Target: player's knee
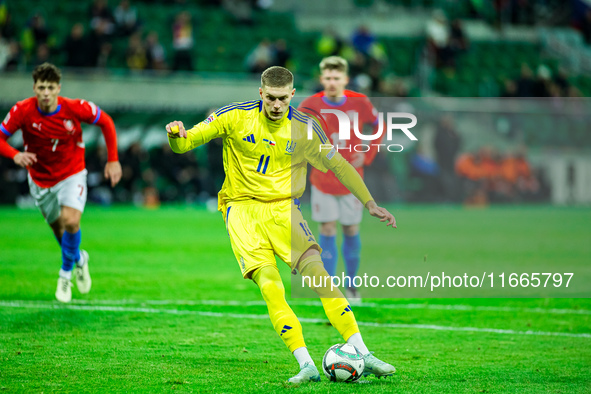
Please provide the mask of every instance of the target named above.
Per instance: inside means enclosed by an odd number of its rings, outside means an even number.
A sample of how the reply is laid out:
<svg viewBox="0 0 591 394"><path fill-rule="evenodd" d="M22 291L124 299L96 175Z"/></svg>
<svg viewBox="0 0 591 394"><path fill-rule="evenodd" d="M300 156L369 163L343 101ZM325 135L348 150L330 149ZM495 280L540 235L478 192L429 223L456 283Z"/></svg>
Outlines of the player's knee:
<svg viewBox="0 0 591 394"><path fill-rule="evenodd" d="M252 275L252 280L258 285L263 297L267 303L271 300L274 300L278 298L284 298L285 290L279 273L277 267L271 266L266 266L256 270Z"/></svg>
<svg viewBox="0 0 591 394"><path fill-rule="evenodd" d="M359 226L357 225L343 225L343 233L347 236L351 237L352 236L356 236L358 233L359 235Z"/></svg>
<svg viewBox="0 0 591 394"><path fill-rule="evenodd" d="M298 270L302 276L329 276L325 268L320 255L318 251L314 249L310 249L304 254L298 263Z"/></svg>
<svg viewBox="0 0 591 394"><path fill-rule="evenodd" d="M337 284L333 283L333 278L328 274L320 257L318 254L314 254L301 260L298 265L298 270L303 278L309 278L309 280L304 283L308 283L312 290L321 298L342 298L343 296Z"/></svg>
<svg viewBox="0 0 591 394"><path fill-rule="evenodd" d="M335 236L337 232L337 227L336 222L332 221L334 222L329 222L321 223L320 226L320 233L325 236Z"/></svg>
<svg viewBox="0 0 591 394"><path fill-rule="evenodd" d="M64 230L70 233L77 233L80 228L80 222L74 218L68 218L63 221Z"/></svg>
<svg viewBox="0 0 591 394"><path fill-rule="evenodd" d="M71 233L76 233L80 228L81 212L71 208L63 207L61 212L59 220L62 227L67 231Z"/></svg>

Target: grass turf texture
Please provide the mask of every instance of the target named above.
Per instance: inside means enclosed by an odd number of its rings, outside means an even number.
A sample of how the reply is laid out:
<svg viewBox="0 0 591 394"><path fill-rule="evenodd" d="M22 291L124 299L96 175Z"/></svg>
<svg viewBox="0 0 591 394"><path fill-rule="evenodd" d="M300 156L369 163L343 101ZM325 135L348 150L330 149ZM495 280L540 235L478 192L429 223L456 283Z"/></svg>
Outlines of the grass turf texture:
<svg viewBox="0 0 591 394"><path fill-rule="evenodd" d="M272 328L256 285L242 279L220 215L190 208L168 207L153 211L126 207L102 208L89 206L82 219L83 247L90 252L93 289L85 296L73 290L74 302L66 308L53 301L60 261L58 246L39 213L0 207L0 391L5 392L254 392L383 393L396 391L425 392L588 392L591 385L591 338L470 331L444 331L414 327L400 328L361 326L363 338L377 356L395 365L399 371L388 380L364 379L368 383L349 385L323 382L294 388L286 386L283 381L297 372L297 365ZM561 260L589 262L590 210L543 207L514 207L477 210L437 207L399 207L395 212L400 227L393 234L396 254L402 259L422 259L425 254L463 261L468 264L475 259L524 258L551 264ZM418 324L457 328L467 327L574 334L591 334L591 302L587 299L477 299L373 300L390 308L353 307L358 321L372 323ZM319 366L325 350L343 340L330 325L303 321L304 334L312 357ZM325 319L322 308L307 300L287 298L300 318ZM367 224L367 217L361 230L364 251L384 246L372 243L384 229ZM436 305L469 306L463 310L435 310ZM280 269L289 294L289 271L282 263ZM570 313L552 313L552 309L568 309ZM229 301L205 304L204 300ZM410 302L421 307L406 308ZM541 237L555 242L540 242Z"/></svg>

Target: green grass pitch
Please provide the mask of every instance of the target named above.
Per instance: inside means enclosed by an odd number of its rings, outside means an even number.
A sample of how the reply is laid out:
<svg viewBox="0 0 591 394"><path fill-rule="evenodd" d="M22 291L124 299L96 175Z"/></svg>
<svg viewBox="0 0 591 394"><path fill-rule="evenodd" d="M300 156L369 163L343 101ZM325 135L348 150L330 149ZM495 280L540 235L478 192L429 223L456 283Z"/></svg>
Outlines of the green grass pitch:
<svg viewBox="0 0 591 394"><path fill-rule="evenodd" d="M241 278L220 214L189 207L165 207L154 211L128 207L103 208L89 205L82 220L83 248L89 251L93 285L91 293L81 296L74 287L72 304L63 307L53 299L61 260L57 244L39 212L0 207L0 392L210 392L377 393L404 392L532 392L591 392L591 301L587 299L519 299L513 298L433 299L386 299L364 300L367 306L353 308L368 347L379 357L398 367L396 375L386 379L368 378L357 384L322 383L290 387L283 382L299 370L296 363L272 328L256 285ZM559 266L561 259L589 264L591 256L590 235L591 210L582 208L510 207L469 210L458 207L392 206L400 227L392 233L392 250L400 259L421 261L424 255L467 264L475 260L520 259ZM343 340L327 322L321 307L313 300L287 298L301 321L309 350L318 366L326 349ZM387 246L372 243L384 229L365 218L362 230L363 253ZM289 271L283 263L279 266L289 295Z"/></svg>

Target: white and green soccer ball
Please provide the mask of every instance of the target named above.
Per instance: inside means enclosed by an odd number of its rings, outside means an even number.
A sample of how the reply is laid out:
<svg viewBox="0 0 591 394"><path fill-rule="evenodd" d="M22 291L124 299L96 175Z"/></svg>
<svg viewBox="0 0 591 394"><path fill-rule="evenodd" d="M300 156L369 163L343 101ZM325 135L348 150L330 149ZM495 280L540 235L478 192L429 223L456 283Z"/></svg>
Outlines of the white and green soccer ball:
<svg viewBox="0 0 591 394"><path fill-rule="evenodd" d="M322 363L322 368L324 373L331 382L353 382L359 379L362 375L364 370L365 364L362 354L356 347L350 344L337 344L330 347L324 355Z"/></svg>

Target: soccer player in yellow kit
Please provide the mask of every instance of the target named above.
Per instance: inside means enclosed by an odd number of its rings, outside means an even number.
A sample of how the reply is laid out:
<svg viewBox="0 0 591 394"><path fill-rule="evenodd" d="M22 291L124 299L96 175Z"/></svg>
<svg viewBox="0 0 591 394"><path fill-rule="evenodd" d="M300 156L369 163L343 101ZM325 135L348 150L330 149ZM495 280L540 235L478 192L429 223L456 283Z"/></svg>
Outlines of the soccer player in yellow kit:
<svg viewBox="0 0 591 394"><path fill-rule="evenodd" d="M288 380L291 384L320 380L320 375L305 345L301 325L286 301L284 287L275 260L275 254L303 276L316 277L315 283L325 283L317 279L328 276L320 257L321 248L317 244L299 210L299 198L305 190L307 163L323 171L332 170L343 184L362 202L372 216L378 217L389 226L396 227L395 217L385 209L377 206L358 173L339 153L327 146L328 139L316 120L290 106L294 93L292 72L282 67L273 66L264 71L261 77L260 100L234 103L221 108L187 131L181 121L174 121L166 125L170 147L175 153L183 153L219 137L224 138L223 159L226 177L218 198L218 207L223 214L233 251L245 279L251 279L257 284L268 307L269 315L275 329L300 365L300 372ZM364 355L365 365L364 375L389 376L395 372L395 368L372 355L364 343L351 308L339 289L317 287L312 289L319 295L327 317L347 342L355 346Z"/></svg>

